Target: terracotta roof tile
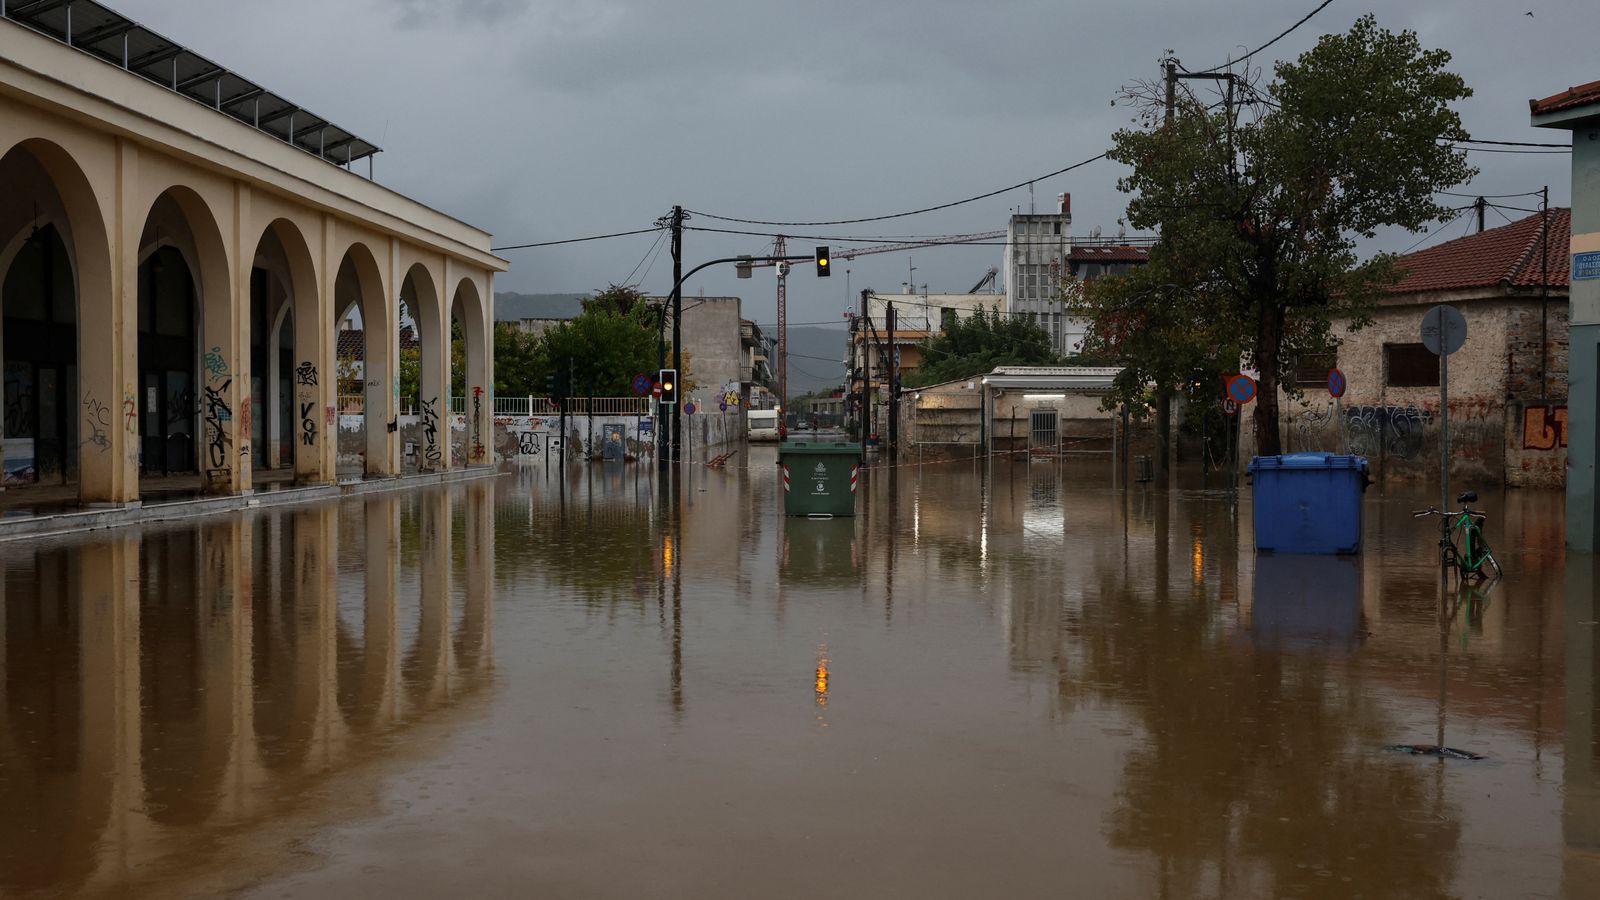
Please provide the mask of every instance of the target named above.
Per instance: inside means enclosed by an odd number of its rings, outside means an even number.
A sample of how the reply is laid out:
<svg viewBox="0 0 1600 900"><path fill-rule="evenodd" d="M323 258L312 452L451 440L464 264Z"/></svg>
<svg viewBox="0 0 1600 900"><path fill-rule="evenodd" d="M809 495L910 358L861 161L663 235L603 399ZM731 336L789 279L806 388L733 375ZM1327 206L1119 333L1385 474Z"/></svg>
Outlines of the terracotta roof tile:
<svg viewBox="0 0 1600 900"><path fill-rule="evenodd" d="M1529 101L1532 114L1536 115L1554 112L1586 105L1600 103L1600 80L1569 88L1562 92L1543 99Z"/></svg>
<svg viewBox="0 0 1600 900"><path fill-rule="evenodd" d="M365 351L365 335L363 329L345 329L337 332L336 358L350 360L363 360ZM411 326L401 326L399 338L401 350L417 349L420 345Z"/></svg>
<svg viewBox="0 0 1600 900"><path fill-rule="evenodd" d="M1069 252L1069 262L1133 262L1140 263L1148 261L1149 252L1147 248L1125 245L1095 246L1074 245Z"/></svg>
<svg viewBox="0 0 1600 900"><path fill-rule="evenodd" d="M1454 240L1400 257L1397 265L1404 272L1400 282L1388 289L1392 294L1480 288L1537 287L1542 282L1541 216L1535 213L1512 223ZM1549 213L1548 284L1565 288L1568 284L1571 213L1567 208L1552 208Z"/></svg>

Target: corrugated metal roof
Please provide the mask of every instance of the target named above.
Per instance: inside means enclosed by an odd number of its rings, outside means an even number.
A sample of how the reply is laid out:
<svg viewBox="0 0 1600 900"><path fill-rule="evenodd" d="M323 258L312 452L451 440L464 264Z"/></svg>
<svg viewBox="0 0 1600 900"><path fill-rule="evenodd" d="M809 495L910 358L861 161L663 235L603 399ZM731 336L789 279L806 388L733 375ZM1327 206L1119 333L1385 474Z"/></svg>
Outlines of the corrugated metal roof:
<svg viewBox="0 0 1600 900"><path fill-rule="evenodd" d="M4 4L3 17L173 91L334 164L344 166L382 151L378 146L239 75L92 0L13 0Z"/></svg>

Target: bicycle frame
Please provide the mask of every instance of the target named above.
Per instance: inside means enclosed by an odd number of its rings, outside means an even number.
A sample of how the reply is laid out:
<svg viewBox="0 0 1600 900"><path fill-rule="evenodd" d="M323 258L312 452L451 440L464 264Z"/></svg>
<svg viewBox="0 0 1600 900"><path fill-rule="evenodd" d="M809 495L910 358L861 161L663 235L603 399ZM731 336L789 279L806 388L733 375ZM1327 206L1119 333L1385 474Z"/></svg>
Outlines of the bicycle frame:
<svg viewBox="0 0 1600 900"><path fill-rule="evenodd" d="M1438 514L1441 518L1440 555L1443 566L1453 564L1462 578L1489 578L1484 565L1490 566L1496 579L1502 574L1501 568L1489 549L1487 540L1483 536L1481 524L1487 518L1485 514L1464 507L1456 511L1443 511L1433 508L1413 512L1414 518Z"/></svg>

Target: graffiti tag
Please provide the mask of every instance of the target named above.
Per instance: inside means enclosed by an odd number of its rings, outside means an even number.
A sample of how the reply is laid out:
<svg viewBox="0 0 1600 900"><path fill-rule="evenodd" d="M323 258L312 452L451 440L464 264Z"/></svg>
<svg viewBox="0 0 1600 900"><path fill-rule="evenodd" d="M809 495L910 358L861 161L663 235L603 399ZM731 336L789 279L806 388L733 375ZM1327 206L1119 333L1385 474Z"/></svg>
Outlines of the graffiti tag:
<svg viewBox="0 0 1600 900"><path fill-rule="evenodd" d="M226 392L231 385L231 378L222 382L220 386L215 387L207 385L204 389L203 421L207 429L207 442L210 465L212 469L221 469L226 467L230 455L228 451L231 440L225 424L232 419L232 412L226 398Z"/></svg>
<svg viewBox="0 0 1600 900"><path fill-rule="evenodd" d="M437 404L438 398L421 402L422 414L422 423L425 440L424 458L431 464L435 464L440 461L441 455L437 440L438 422Z"/></svg>
<svg viewBox="0 0 1600 900"><path fill-rule="evenodd" d="M311 361L303 361L295 370L295 375L297 380L297 384L303 386L318 386L318 372L316 367Z"/></svg>
<svg viewBox="0 0 1600 900"><path fill-rule="evenodd" d="M110 427L110 407L86 394L83 403L87 423L90 433L83 443L99 447L103 451L108 450L111 444L108 431Z"/></svg>
<svg viewBox="0 0 1600 900"><path fill-rule="evenodd" d="M1523 449L1546 451L1567 447L1568 443L1568 408L1564 405L1559 406L1529 406L1524 409L1523 420Z"/></svg>

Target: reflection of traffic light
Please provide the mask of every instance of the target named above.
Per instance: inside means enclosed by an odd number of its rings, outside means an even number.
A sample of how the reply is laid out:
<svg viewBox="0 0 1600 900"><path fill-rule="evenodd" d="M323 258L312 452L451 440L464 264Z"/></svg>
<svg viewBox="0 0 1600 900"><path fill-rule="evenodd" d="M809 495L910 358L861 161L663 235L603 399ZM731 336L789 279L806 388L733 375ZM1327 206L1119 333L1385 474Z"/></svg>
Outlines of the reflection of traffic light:
<svg viewBox="0 0 1600 900"><path fill-rule="evenodd" d="M830 276L830 263L829 248L826 246L818 246L815 250L816 271L817 277L826 277Z"/></svg>
<svg viewBox="0 0 1600 900"><path fill-rule="evenodd" d="M673 369L660 369L658 375L658 381L661 386L661 392L660 399L663 404L670 405L675 405L677 401L677 371Z"/></svg>

